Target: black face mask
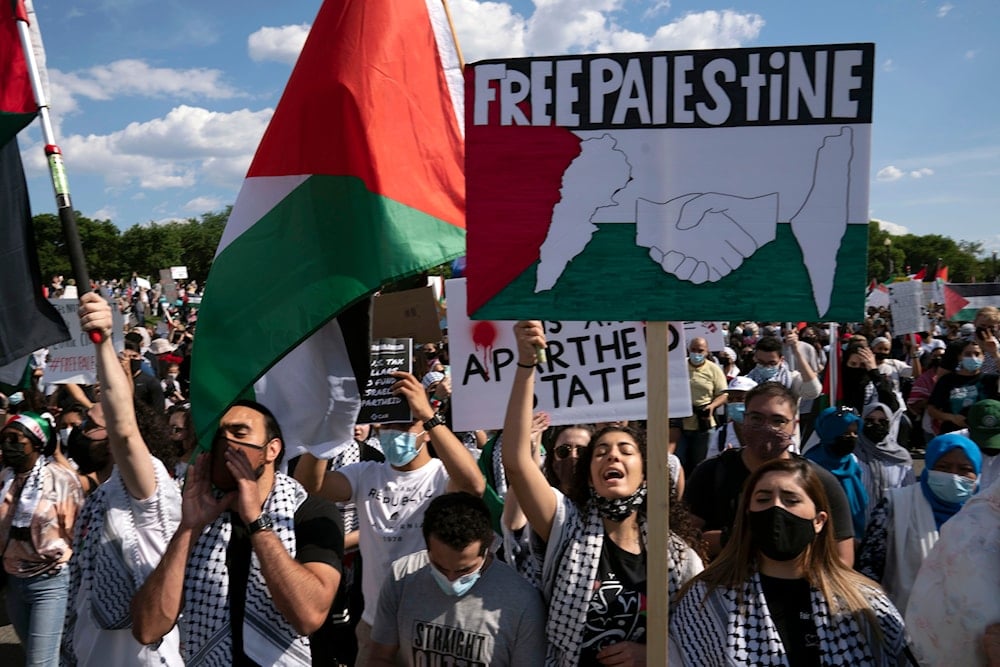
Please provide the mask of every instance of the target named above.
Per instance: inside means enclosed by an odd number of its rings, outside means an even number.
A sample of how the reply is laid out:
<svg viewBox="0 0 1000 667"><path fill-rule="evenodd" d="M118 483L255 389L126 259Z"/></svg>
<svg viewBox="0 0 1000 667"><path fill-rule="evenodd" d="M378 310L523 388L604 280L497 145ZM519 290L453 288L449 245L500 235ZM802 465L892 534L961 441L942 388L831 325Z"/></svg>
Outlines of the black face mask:
<svg viewBox="0 0 1000 667"><path fill-rule="evenodd" d="M853 452L858 438L854 436L841 435L834 439L833 443L830 446L830 451L836 456L841 457L846 456Z"/></svg>
<svg viewBox="0 0 1000 667"><path fill-rule="evenodd" d="M751 531L753 544L766 556L776 561L788 561L797 558L815 540L816 534L812 520L799 517L778 506L773 506L765 510L748 513L749 525Z"/></svg>
<svg viewBox="0 0 1000 667"><path fill-rule="evenodd" d="M5 436L0 443L0 452L3 458L3 464L11 468L16 472L24 472L27 468L27 461L29 456L25 450L25 445L14 436Z"/></svg>
<svg viewBox="0 0 1000 667"><path fill-rule="evenodd" d="M863 428L864 435L871 441L875 443L880 443L886 438L889 432L889 425L886 423L879 423L877 424L865 424Z"/></svg>
<svg viewBox="0 0 1000 667"><path fill-rule="evenodd" d="M140 372L141 368L142 361L139 359L130 359L130 371L133 376Z"/></svg>
<svg viewBox="0 0 1000 667"><path fill-rule="evenodd" d="M940 357L933 357L927 362L926 367L929 368L936 368L940 366Z"/></svg>
<svg viewBox="0 0 1000 667"><path fill-rule="evenodd" d="M881 364L882 363L887 359L889 355L884 353L875 353L874 356L877 362L877 363Z"/></svg>
<svg viewBox="0 0 1000 667"><path fill-rule="evenodd" d="M111 457L108 440L93 440L87 436L78 428L73 428L68 439L67 452L68 456L76 463L78 472L85 475L104 469L111 462Z"/></svg>

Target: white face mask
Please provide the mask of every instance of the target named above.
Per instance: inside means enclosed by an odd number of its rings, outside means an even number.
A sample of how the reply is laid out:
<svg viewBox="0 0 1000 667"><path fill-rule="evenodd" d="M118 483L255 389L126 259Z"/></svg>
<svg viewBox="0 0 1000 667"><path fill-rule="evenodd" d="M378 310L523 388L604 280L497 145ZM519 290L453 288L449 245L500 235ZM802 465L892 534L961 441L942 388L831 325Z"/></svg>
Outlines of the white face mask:
<svg viewBox="0 0 1000 667"><path fill-rule="evenodd" d="M69 435L72 430L71 426L59 430L58 433L59 439L63 446L68 446L68 441Z"/></svg>

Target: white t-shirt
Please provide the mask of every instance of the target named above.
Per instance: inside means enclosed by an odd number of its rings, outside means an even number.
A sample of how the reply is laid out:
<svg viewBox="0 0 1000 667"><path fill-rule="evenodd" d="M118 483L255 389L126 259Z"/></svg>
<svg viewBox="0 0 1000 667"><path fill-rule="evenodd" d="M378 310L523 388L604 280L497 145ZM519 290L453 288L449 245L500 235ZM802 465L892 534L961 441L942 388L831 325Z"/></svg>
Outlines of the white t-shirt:
<svg viewBox="0 0 1000 667"><path fill-rule="evenodd" d="M128 499L131 509L131 520L118 509L112 507L107 513L103 528L106 538L115 543L125 531L134 531L136 538L136 551L125 558L139 558L134 566L139 567L143 581L158 564L180 519L181 494L159 460L153 459L157 477L157 489L153 496L145 500ZM179 648L179 632L176 626L165 635L156 650L138 643L132 636L131 629L107 630L100 628L95 621L91 607L89 586L100 584L92 581L82 586L76 600L78 607L73 642L77 665L140 665L152 667L184 665Z"/></svg>
<svg viewBox="0 0 1000 667"><path fill-rule="evenodd" d="M432 460L417 470L406 472L396 470L387 463L362 462L346 466L339 470L350 482L352 490L350 501L354 503L358 514L359 548L364 560L362 590L366 604L361 619L373 625L382 582L395 560L427 548L422 534L423 512L432 498L445 492L450 477L439 458Z"/></svg>

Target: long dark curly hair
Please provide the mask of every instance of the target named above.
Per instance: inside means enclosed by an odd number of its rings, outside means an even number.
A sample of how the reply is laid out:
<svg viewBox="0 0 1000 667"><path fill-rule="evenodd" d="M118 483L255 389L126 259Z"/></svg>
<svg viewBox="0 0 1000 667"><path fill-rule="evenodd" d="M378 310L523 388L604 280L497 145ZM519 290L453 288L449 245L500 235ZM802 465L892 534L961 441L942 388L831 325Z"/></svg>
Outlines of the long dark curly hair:
<svg viewBox="0 0 1000 667"><path fill-rule="evenodd" d="M134 409L140 433L151 454L162 462L168 472L173 476L177 460L177 453L176 444L172 442L168 418L165 413L156 410L141 400L134 400Z"/></svg>
<svg viewBox="0 0 1000 667"><path fill-rule="evenodd" d="M591 446L581 450L575 472L574 486L569 496L584 513L590 500L590 469L594 445L606 434L612 432L621 432L631 437L639 448L642 459L642 468L644 479L648 473L647 441L645 429L629 426L608 426L598 431L591 439ZM669 487L669 529L687 544L701 557L704 562L708 561L707 546L702 537L701 531L695 526L687 507L678 496L676 488L668 470L665 470ZM642 518L647 516L648 503L645 499L639 511Z"/></svg>

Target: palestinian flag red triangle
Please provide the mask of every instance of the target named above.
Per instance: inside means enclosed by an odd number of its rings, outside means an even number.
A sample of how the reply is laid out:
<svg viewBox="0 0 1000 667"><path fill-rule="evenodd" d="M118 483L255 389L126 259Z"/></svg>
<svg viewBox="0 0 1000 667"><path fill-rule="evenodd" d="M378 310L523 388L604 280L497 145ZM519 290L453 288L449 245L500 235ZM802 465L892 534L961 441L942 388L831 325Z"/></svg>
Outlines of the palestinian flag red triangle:
<svg viewBox="0 0 1000 667"><path fill-rule="evenodd" d="M945 304L945 315L947 319L951 319L954 315L965 308L971 302L966 299L957 291L947 284L944 286Z"/></svg>

